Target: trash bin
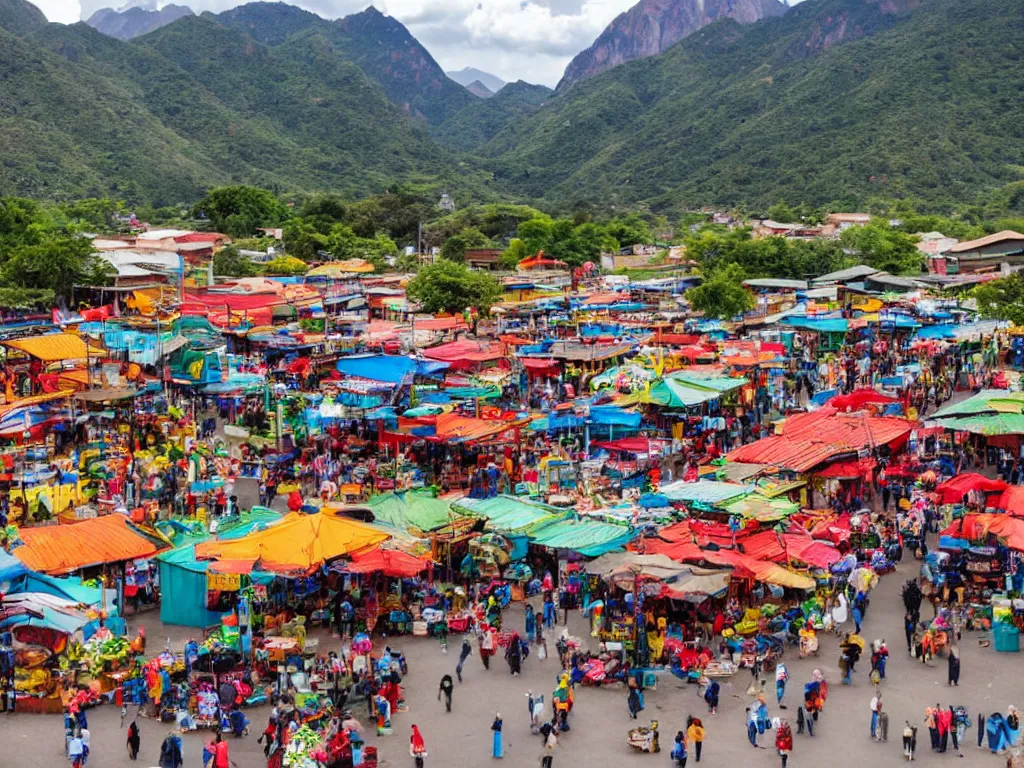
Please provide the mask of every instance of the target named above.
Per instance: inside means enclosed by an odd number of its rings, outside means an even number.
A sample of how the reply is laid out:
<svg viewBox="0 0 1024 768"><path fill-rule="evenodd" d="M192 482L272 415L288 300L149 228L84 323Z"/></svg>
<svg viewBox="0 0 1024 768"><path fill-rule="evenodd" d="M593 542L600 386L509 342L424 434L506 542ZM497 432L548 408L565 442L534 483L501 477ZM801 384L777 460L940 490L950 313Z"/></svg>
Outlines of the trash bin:
<svg viewBox="0 0 1024 768"><path fill-rule="evenodd" d="M1000 622L993 625L995 650L999 652L1020 652L1020 634L1018 629L1013 626Z"/></svg>

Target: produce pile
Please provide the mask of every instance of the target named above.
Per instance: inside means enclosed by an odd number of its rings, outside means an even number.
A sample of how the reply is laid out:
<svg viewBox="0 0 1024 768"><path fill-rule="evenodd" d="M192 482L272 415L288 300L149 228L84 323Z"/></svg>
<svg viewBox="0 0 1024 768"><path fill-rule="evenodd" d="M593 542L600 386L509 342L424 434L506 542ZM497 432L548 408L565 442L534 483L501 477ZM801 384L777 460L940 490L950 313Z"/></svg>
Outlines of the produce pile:
<svg viewBox="0 0 1024 768"><path fill-rule="evenodd" d="M304 724L296 730L286 748L283 763L284 768L319 768L319 763L315 755L323 740L323 735Z"/></svg>

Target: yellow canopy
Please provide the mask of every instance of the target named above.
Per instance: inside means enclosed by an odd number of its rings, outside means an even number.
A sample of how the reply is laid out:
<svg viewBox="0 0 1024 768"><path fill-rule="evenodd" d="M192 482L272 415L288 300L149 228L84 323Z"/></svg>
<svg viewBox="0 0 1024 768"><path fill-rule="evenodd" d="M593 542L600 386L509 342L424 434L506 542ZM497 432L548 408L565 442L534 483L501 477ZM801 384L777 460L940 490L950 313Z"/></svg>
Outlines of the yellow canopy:
<svg viewBox="0 0 1024 768"><path fill-rule="evenodd" d="M18 350L46 362L65 360L87 359L88 355L85 341L79 336L69 333L58 333L11 340L2 343L9 348Z"/></svg>
<svg viewBox="0 0 1024 768"><path fill-rule="evenodd" d="M307 272L307 277L314 276L331 277L335 277L346 274L359 273L369 273L374 271L374 265L361 258L353 258L345 261L329 262L314 268Z"/></svg>
<svg viewBox="0 0 1024 768"><path fill-rule="evenodd" d="M289 514L277 525L235 540L206 542L196 545L196 556L201 559L242 561L259 561L264 570L306 573L340 556L361 552L377 546L390 538L389 534L349 518L319 512L311 515L296 513Z"/></svg>

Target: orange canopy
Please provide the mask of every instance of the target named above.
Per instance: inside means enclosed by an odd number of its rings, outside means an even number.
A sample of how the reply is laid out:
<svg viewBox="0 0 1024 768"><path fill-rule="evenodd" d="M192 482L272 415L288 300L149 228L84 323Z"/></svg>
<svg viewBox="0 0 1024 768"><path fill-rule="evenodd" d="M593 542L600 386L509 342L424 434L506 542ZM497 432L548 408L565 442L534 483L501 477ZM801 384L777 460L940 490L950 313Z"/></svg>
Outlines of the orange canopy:
<svg viewBox="0 0 1024 768"><path fill-rule="evenodd" d="M120 513L67 525L21 528L19 534L24 544L12 551L30 569L51 574L69 573L90 566L124 561L151 556L157 552L156 546L129 526L127 519Z"/></svg>
<svg viewBox="0 0 1024 768"><path fill-rule="evenodd" d="M307 573L338 557L366 551L386 541L390 536L376 528L345 517L320 512L312 515L291 513L275 526L235 540L202 542L196 546L196 558L209 560L258 561L263 570L291 573Z"/></svg>

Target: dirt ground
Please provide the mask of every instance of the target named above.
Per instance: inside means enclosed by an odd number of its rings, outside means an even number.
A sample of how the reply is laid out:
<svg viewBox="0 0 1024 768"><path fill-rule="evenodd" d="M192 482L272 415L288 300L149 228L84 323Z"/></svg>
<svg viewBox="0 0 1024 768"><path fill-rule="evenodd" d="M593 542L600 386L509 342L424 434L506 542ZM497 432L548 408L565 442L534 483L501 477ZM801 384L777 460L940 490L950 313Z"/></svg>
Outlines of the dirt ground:
<svg viewBox="0 0 1024 768"><path fill-rule="evenodd" d="M966 634L961 644L962 671L960 688L947 688L945 659L926 667L906 655L899 593L903 580L916 575L919 563L908 556L896 572L885 576L873 594L862 634L868 639L887 638L891 652L887 677L882 685L884 708L891 718L888 744L873 742L869 736L871 689L866 661L860 664L852 688L839 685L837 638L823 636L818 659L802 659L791 648L785 659L790 675L787 710L778 710L770 693L771 715L795 718L795 706L814 667L820 667L831 682L830 696L814 737L796 736L790 766L895 766L902 762L900 735L905 719L919 726L919 756L924 762L956 761L956 754L931 755L922 721L926 704L967 705L972 717L1024 703L1020 695L1021 657L978 646L978 635ZM530 688L549 701L558 669L556 659L538 660L533 652L519 677L513 677L499 656L485 672L476 653L467 661L462 685L456 684L452 714L446 714L436 695L441 675L454 672L459 640L453 635L447 655L433 639L395 638L394 645L408 654L410 670L405 680L408 711L395 715L393 736L367 738L379 748L382 766L413 766L407 749L411 723L419 724L428 748L427 765L467 768L490 764L491 724L496 711L504 715L505 766L539 766L541 740L530 734L526 695ZM646 691L646 710L637 722L656 717L660 722L664 751L661 755L635 754L626 744L626 734L635 723L628 716L625 691L619 686L577 689L571 732L562 736L553 764L666 765L672 738L691 713L702 717L707 731L702 762L714 765L776 766L781 763L768 735L762 738L765 749L754 750L746 740L744 712L751 677L745 670L722 684L721 706L716 717L709 716L695 688L666 673L659 676L657 689ZM28 765L55 766L64 765L62 718L17 714L0 717L0 768ZM118 709L108 706L89 712L92 741L91 768L155 767L166 725L141 719L142 748L138 762L128 761ZM248 711L255 727L249 737L231 741L231 757L239 768L262 768L265 762L256 737L267 719L267 707ZM179 649L189 630L158 625L151 614L142 617L153 648L166 637ZM963 751L970 765L1002 766L1006 760L976 748L975 728L971 728ZM200 768L201 745L210 734L201 732L185 736L185 767ZM570 630L597 646L585 633L585 623L578 614L570 616ZM521 609L507 612L507 626L522 626ZM339 642L323 636L320 647L326 651Z"/></svg>

